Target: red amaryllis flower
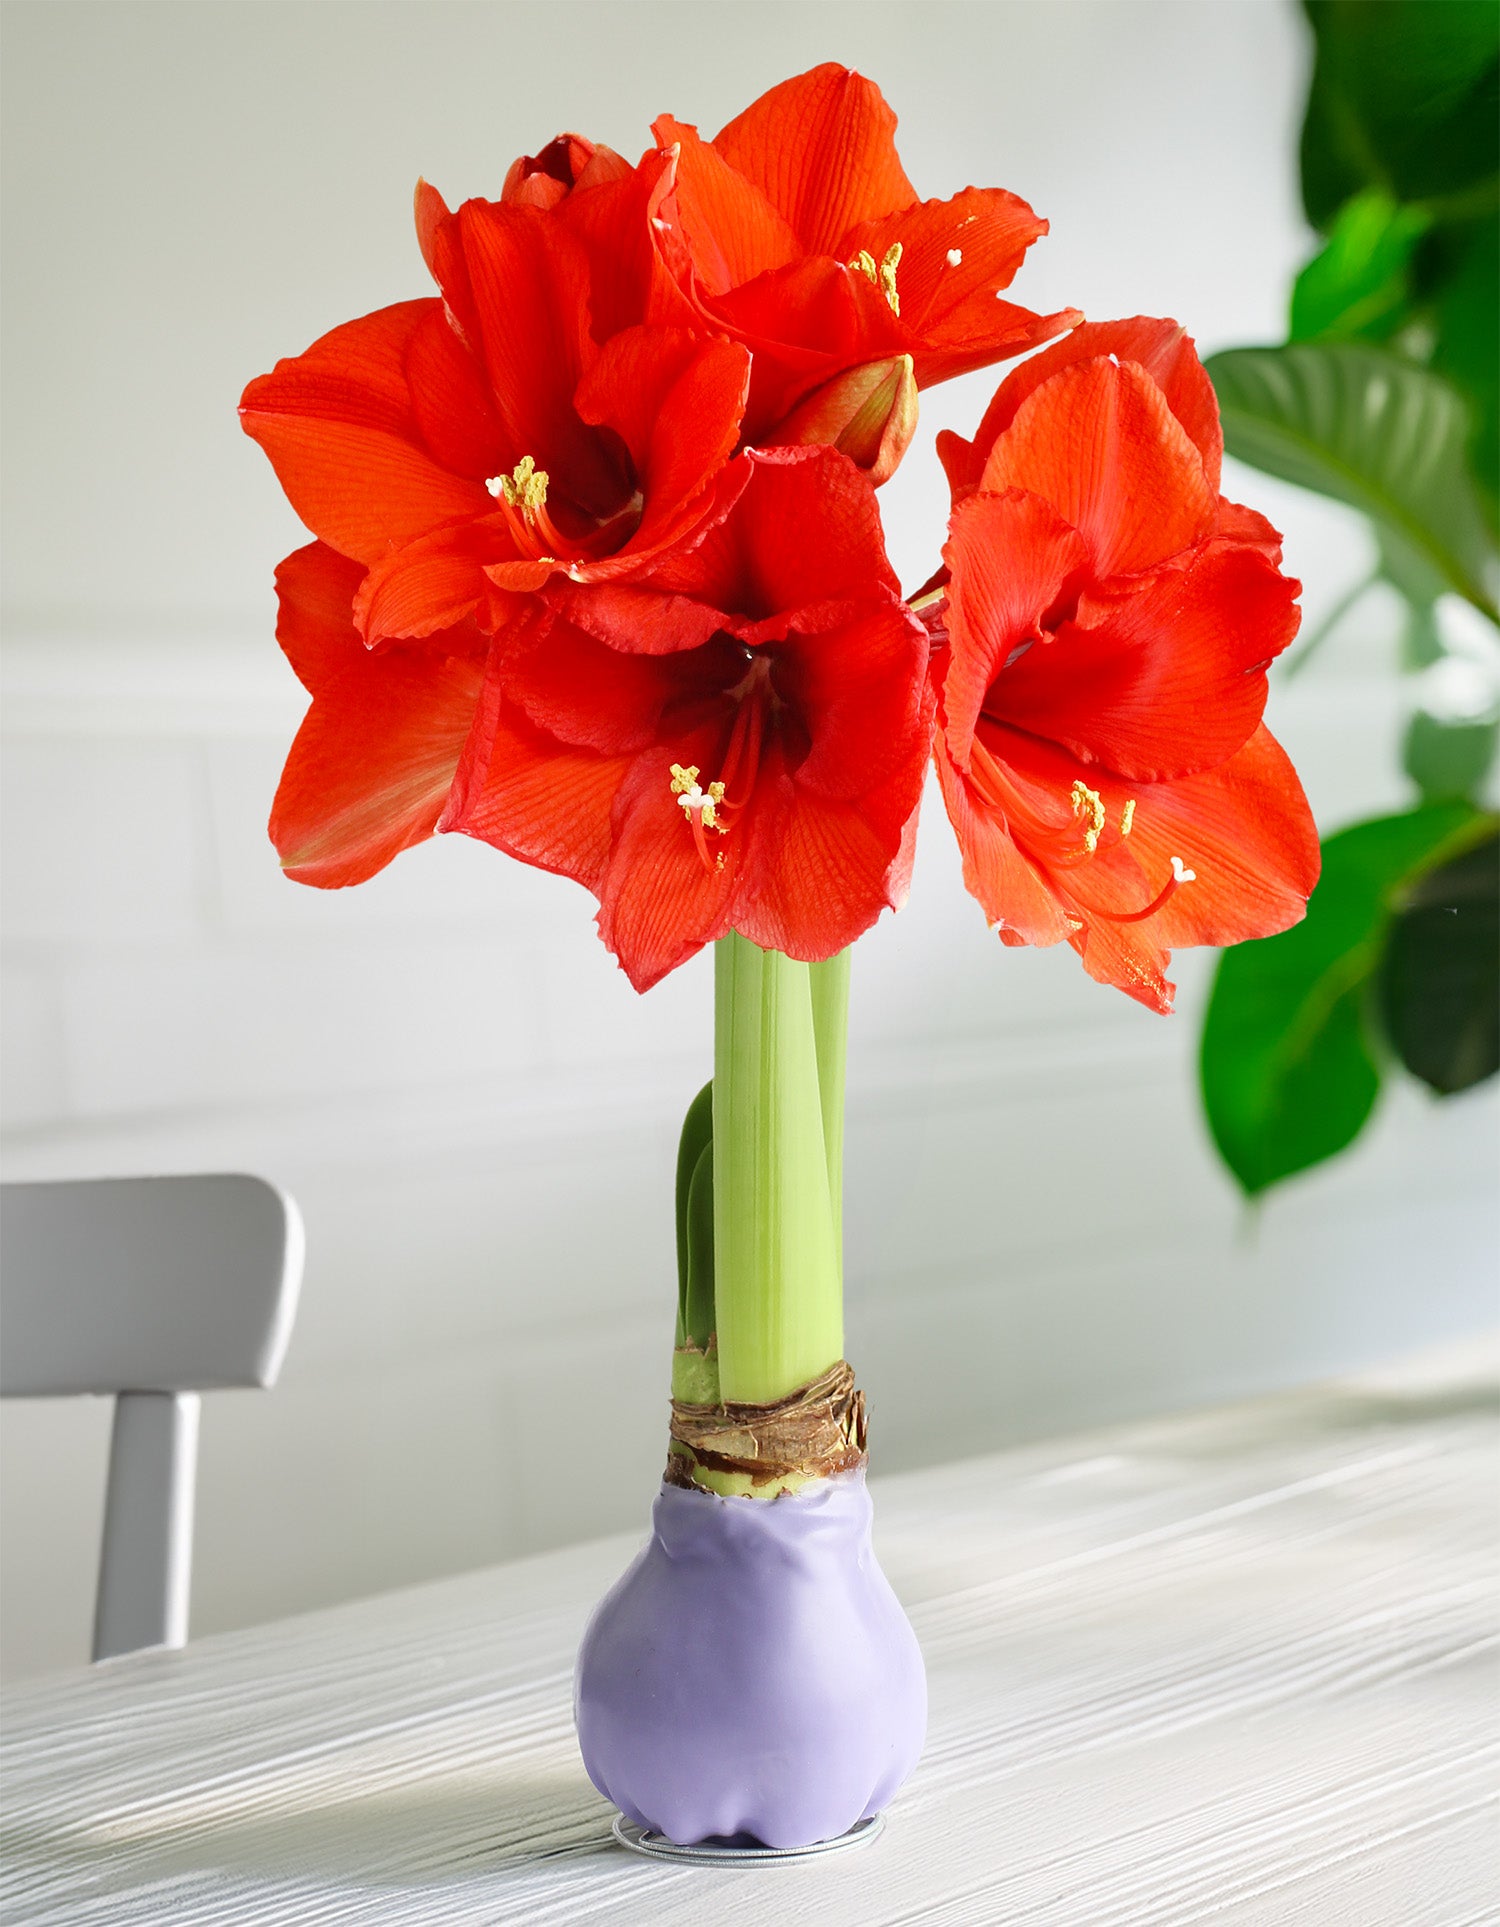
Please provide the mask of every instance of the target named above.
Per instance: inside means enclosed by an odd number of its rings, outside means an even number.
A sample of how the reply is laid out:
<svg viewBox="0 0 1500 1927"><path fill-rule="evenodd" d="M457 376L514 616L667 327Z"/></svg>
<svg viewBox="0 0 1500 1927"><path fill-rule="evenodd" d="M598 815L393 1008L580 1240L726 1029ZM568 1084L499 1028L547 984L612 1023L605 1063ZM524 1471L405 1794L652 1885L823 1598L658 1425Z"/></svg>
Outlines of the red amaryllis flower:
<svg viewBox="0 0 1500 1927"><path fill-rule="evenodd" d="M404 849L432 835L445 805L483 686L488 641L470 621L421 641L370 651L352 622L352 604L364 571L320 542L288 556L277 571L279 642L313 701L290 752L273 807L270 831L287 873L299 882L330 888L365 881Z"/></svg>
<svg viewBox="0 0 1500 1927"><path fill-rule="evenodd" d="M696 545L665 556L649 576L617 590L572 596L563 584L497 641L478 721L442 828L464 830L530 862L573 876L598 895L600 933L640 990L731 929L800 960L837 953L906 893L913 826L932 734L925 631L902 603L886 558L871 484L844 456L824 448L746 454L735 464L746 484L731 514Z"/></svg>
<svg viewBox="0 0 1500 1927"><path fill-rule="evenodd" d="M630 326L600 343L589 318L607 296L599 261L558 212L527 204L468 203L455 215L419 196L423 241L444 295L401 304L338 328L248 387L240 408L245 429L265 448L294 507L313 533L367 570L354 607L367 642L426 635L474 615L488 628L507 620L515 594L532 591L559 572L575 582L632 575L727 508L725 462L738 441L750 362L744 347L670 328ZM608 165L599 186L567 195L566 206L613 195L619 181ZM517 190L548 174L522 171Z"/></svg>
<svg viewBox="0 0 1500 1927"><path fill-rule="evenodd" d="M968 188L948 201L921 202L902 168L894 143L895 117L873 82L829 63L771 89L708 143L691 127L665 115L653 124L660 148L676 159L673 196L655 230L666 254L686 243L692 297L705 318L754 350L754 367L745 436L754 443L814 439L798 407L826 416L831 398L817 392L850 370L877 364L872 380L890 382L892 406L915 418L899 379L903 367L921 387L1023 352L1079 320L1074 310L1043 317L999 298L1046 225L1020 198L1001 190Z"/></svg>
<svg viewBox="0 0 1500 1927"><path fill-rule="evenodd" d="M1319 870L1312 816L1287 758L1262 725L1267 665L1296 634L1298 585L1279 574L1279 538L1262 518L1219 499L1220 434L1212 390L1187 338L1172 322L1141 320L1083 328L1010 376L992 404L975 444L950 440L943 450L956 500L947 548L946 655L935 671L940 691L938 765L946 801L963 849L965 880L1007 944L1072 942L1090 974L1165 1012L1174 992L1164 975L1170 948L1264 936L1299 920Z"/></svg>

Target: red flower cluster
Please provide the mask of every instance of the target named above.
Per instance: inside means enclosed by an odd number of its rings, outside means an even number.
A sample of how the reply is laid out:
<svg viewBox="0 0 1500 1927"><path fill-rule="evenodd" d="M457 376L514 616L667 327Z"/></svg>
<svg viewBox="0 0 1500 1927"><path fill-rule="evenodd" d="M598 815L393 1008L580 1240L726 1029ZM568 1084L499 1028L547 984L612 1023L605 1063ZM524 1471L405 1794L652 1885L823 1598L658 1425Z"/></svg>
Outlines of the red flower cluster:
<svg viewBox="0 0 1500 1927"><path fill-rule="evenodd" d="M1260 724L1267 661L1290 640L1297 618L1270 527L1218 498L1219 435L1212 391L1182 331L1163 321L1080 328L1074 311L1039 317L1002 297L1044 223L1012 194L971 188L944 202L920 202L899 163L891 111L870 82L831 64L773 89L710 141L666 116L638 165L572 134L512 165L499 198L450 209L423 183L416 204L420 248L440 292L342 326L248 386L240 412L316 541L281 565L279 639L314 701L289 758L270 826L289 875L326 888L361 881L437 829L462 830L591 889L603 938L642 990L729 929L800 959L833 955L904 897L924 776L934 751L972 889L1007 942L1073 941L1090 972L1166 1009L1165 949L1268 932L1296 920L1316 873L1316 844L1295 776ZM955 505L944 569L919 618L903 600L885 554L875 493L911 443L919 387L1026 351L1073 329L1002 384L973 444L943 438Z"/></svg>

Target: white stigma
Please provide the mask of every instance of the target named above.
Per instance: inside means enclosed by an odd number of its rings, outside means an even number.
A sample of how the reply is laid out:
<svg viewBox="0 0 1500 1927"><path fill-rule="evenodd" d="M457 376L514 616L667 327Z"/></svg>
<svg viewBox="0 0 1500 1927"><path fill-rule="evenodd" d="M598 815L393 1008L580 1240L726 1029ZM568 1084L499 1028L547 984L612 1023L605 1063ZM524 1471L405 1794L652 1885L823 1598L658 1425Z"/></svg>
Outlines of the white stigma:
<svg viewBox="0 0 1500 1927"><path fill-rule="evenodd" d="M1180 857L1174 855L1170 859L1174 882L1180 885L1188 883L1196 880L1196 874L1193 870L1186 867Z"/></svg>
<svg viewBox="0 0 1500 1927"><path fill-rule="evenodd" d="M946 262L949 267L958 267L962 261L962 250L955 247L948 250L946 254Z"/></svg>

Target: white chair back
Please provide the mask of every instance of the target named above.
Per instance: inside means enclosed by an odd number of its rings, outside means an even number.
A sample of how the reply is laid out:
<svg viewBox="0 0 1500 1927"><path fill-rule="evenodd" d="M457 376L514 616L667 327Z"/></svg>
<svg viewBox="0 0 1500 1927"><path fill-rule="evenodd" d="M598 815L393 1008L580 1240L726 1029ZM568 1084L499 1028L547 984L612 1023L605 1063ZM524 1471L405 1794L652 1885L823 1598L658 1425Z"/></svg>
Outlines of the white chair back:
<svg viewBox="0 0 1500 1927"><path fill-rule="evenodd" d="M93 1648L96 1661L146 1646L181 1646L187 1633L199 1393L209 1389L270 1386L278 1374L294 1320L304 1258L301 1218L291 1198L254 1176L216 1175L12 1184L0 1186L0 1397L52 1397L87 1393L116 1395Z"/></svg>

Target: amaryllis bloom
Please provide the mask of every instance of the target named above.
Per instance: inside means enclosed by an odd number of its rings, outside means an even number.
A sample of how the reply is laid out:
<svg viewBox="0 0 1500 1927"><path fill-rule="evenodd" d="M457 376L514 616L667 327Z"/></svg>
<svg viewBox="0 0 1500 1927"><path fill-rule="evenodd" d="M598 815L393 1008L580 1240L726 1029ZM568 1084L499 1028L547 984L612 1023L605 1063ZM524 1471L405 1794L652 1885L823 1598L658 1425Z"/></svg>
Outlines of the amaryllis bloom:
<svg viewBox="0 0 1500 1927"><path fill-rule="evenodd" d="M904 606L885 555L872 485L847 459L827 447L745 454L735 463L744 485L733 511L696 545L667 554L651 574L612 593L573 594L562 584L497 640L476 725L442 827L474 834L525 860L576 878L599 897L599 931L640 990L730 930L803 961L833 956L903 897L932 726L925 629Z"/></svg>
<svg viewBox="0 0 1500 1927"><path fill-rule="evenodd" d="M685 244L693 303L705 319L754 350L754 366L745 437L755 443L824 439L832 397L818 393L853 369L871 369L867 389L885 381L908 440L915 417L904 376L920 388L1019 353L1055 336L1080 318L1074 310L1042 317L1000 298L1047 224L1013 193L969 187L947 201L921 201L901 165L894 142L896 118L873 82L835 64L826 64L771 89L708 142L693 127L664 115L653 124L659 148L676 160L672 196L655 225L665 259L678 265Z"/></svg>
<svg viewBox="0 0 1500 1927"><path fill-rule="evenodd" d="M1072 943L1090 974L1162 1012L1171 1008L1167 953L1176 945L1225 944L1278 931L1299 920L1318 873L1318 838L1290 762L1262 723L1268 665L1297 632L1296 584L1279 573L1279 539L1264 519L1219 498L1221 439L1213 391L1188 339L1173 322L1140 319L1081 328L1006 379L972 445L949 437L942 448L956 502L944 555L950 577L937 621L948 641L933 670L940 695L937 761L947 806L963 849L965 881L1006 944Z"/></svg>
<svg viewBox="0 0 1500 1927"><path fill-rule="evenodd" d="M327 889L365 881L407 847L432 836L446 803L483 687L488 639L469 621L415 643L397 643L371 652L353 624L352 605L364 571L320 542L288 556L277 571L278 640L313 702L290 751L273 808L269 830L289 877Z"/></svg>
<svg viewBox="0 0 1500 1927"><path fill-rule="evenodd" d="M430 192L419 191L419 228L443 295L396 305L338 328L248 387L240 409L245 429L264 447L293 506L314 535L365 569L354 612L365 641L420 637L474 616L491 630L509 619L515 600L560 573L575 581L629 577L726 510L726 461L739 441L750 359L740 344L634 321L601 342L590 325L603 306L641 294L608 282L608 257L588 246L558 209L534 204L546 166L523 162L512 203L470 202L452 216ZM629 219L640 222L640 261L654 259L635 182L604 162L599 184L585 192L580 183L603 149L584 165L566 207L626 191Z"/></svg>

